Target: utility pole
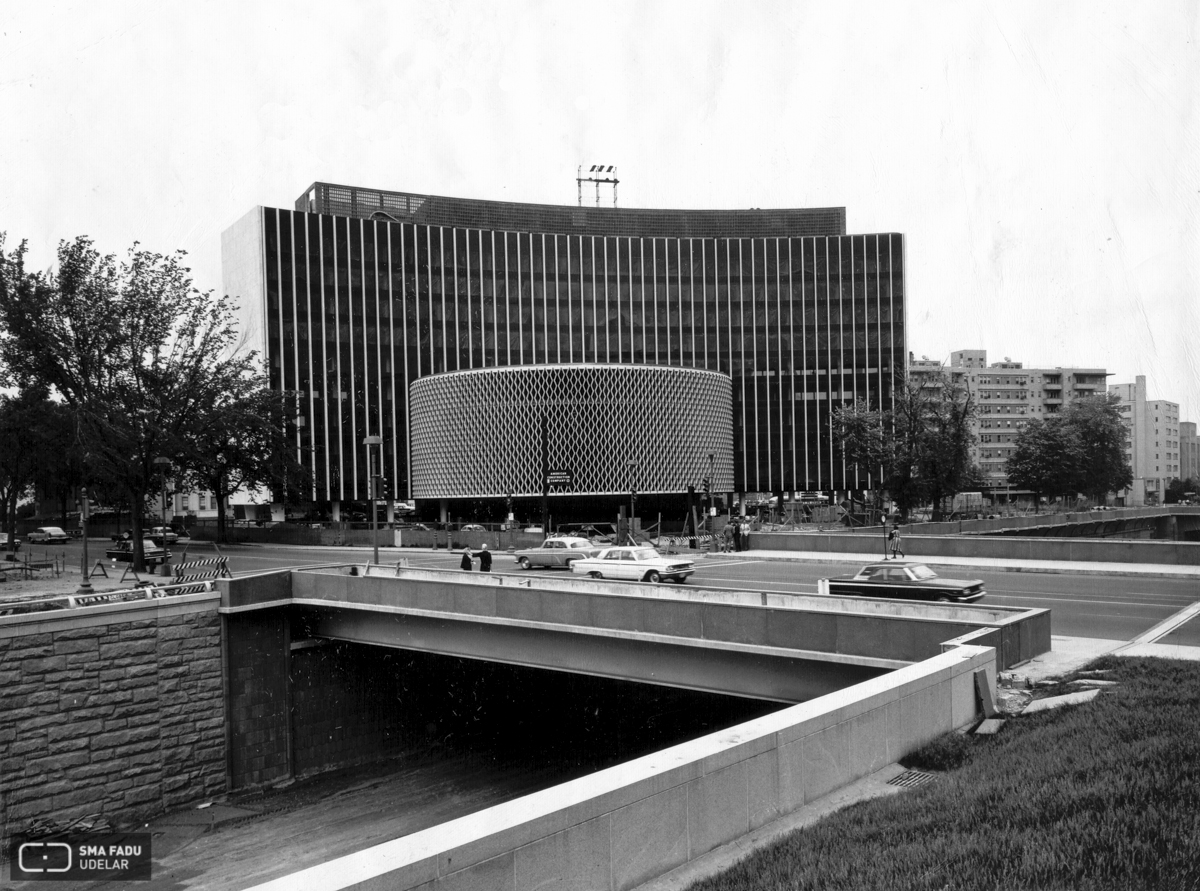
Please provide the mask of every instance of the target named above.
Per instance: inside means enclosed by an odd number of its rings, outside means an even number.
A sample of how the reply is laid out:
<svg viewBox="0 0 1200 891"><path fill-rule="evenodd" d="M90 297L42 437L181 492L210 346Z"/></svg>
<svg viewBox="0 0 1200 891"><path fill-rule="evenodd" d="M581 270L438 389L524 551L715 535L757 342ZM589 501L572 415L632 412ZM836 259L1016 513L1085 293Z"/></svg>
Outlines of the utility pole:
<svg viewBox="0 0 1200 891"><path fill-rule="evenodd" d="M545 538L549 533L549 519L548 502L549 486L548 433L548 418L544 413L541 417L541 483L542 505L542 530Z"/></svg>

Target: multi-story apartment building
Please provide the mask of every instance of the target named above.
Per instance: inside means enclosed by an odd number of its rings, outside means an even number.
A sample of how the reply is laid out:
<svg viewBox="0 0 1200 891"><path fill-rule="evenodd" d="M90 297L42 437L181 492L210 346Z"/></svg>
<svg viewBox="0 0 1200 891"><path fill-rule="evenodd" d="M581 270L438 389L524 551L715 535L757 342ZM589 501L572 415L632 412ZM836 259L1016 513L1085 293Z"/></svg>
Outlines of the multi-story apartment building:
<svg viewBox="0 0 1200 891"><path fill-rule="evenodd" d="M1180 433L1180 469L1179 477L1184 480L1191 479L1200 479L1200 441L1197 437L1197 426L1195 422L1185 422L1181 421L1179 425Z"/></svg>
<svg viewBox="0 0 1200 891"><path fill-rule="evenodd" d="M1128 506L1162 503L1167 484L1173 479L1182 477L1181 432L1178 404L1164 400L1148 400L1145 375L1138 375L1133 383L1109 385L1108 391L1120 399L1119 409L1126 432L1125 450L1133 475L1131 487L1117 495Z"/></svg>
<svg viewBox="0 0 1200 891"><path fill-rule="evenodd" d="M941 372L968 389L975 403L975 416L972 427L975 440L971 450L971 458L981 470L984 494L1004 498L1021 493L1010 489L1005 467L1022 429L1029 420L1050 417L1075 400L1105 393L1107 372L1102 368L1029 368L1006 357L1003 361L988 364L986 350L960 350L952 353L949 367L932 360L910 360L910 374L925 375Z"/></svg>

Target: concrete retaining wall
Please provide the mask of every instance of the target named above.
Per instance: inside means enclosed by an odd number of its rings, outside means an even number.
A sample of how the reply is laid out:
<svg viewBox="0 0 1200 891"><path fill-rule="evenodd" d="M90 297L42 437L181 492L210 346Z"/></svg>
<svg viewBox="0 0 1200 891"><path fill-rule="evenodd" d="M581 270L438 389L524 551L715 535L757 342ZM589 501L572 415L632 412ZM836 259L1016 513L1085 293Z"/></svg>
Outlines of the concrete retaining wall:
<svg viewBox="0 0 1200 891"><path fill-rule="evenodd" d="M62 821L95 814L126 823L225 791L225 747L220 624L217 592L0 617L0 828L5 836L23 832L32 820Z"/></svg>
<svg viewBox="0 0 1200 891"><path fill-rule="evenodd" d="M1200 543L1159 541L1092 540L1086 539L934 536L904 534L903 548L913 559L934 560L939 557L965 557L1076 562L1155 564L1186 566L1200 566ZM757 532L751 534L751 546L756 549L841 554L882 553L882 534L871 537L860 534Z"/></svg>
<svg viewBox="0 0 1200 891"><path fill-rule="evenodd" d="M974 672L985 671L994 684L993 650L965 645L889 675L417 833L255 887L261 891L368 889L497 889L527 891L552 886L591 891L626 891L735 839L896 760L926 742L977 718Z"/></svg>

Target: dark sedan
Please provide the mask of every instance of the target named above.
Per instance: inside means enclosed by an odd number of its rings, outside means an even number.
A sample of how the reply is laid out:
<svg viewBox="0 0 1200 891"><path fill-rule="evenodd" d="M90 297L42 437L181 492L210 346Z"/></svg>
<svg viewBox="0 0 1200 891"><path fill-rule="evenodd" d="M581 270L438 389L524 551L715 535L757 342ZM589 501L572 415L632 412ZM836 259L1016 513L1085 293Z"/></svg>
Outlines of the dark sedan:
<svg viewBox="0 0 1200 891"><path fill-rule="evenodd" d="M171 556L169 552L156 544L148 538L143 538L143 555L146 567L153 568L162 563ZM116 562L132 562L133 556L133 540L119 540L106 550L106 557Z"/></svg>
<svg viewBox="0 0 1200 891"><path fill-rule="evenodd" d="M865 565L854 577L823 579L819 589L833 595L881 597L891 599L902 599L965 603L975 602L985 595L983 581L942 578L925 564L893 561Z"/></svg>

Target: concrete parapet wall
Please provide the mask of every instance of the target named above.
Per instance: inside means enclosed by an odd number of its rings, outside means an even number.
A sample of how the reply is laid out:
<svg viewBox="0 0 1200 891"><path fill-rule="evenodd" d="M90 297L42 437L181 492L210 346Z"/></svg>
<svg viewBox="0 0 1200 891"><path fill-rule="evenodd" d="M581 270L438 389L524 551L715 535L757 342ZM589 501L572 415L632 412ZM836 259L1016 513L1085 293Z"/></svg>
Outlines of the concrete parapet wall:
<svg viewBox="0 0 1200 891"><path fill-rule="evenodd" d="M939 557L969 557L1070 562L1123 563L1187 566L1200 566L1200 543L1132 540L959 536L943 536L904 534L904 550L915 559L933 560ZM838 554L859 554L876 550L882 553L882 534L876 541L861 534L826 534L778 532L756 532L751 535L752 547L757 549Z"/></svg>
<svg viewBox="0 0 1200 891"><path fill-rule="evenodd" d="M1002 670L1050 649L1050 616L1049 611L797 595L782 595L724 591L687 586L632 586L561 575L523 578L515 585L512 577L447 571L392 569L389 577L367 577L317 572L300 572L292 574L292 595L305 604L355 605L449 612L496 621L530 621L832 654L836 655L913 662L939 653L944 642L984 626L995 627L999 663ZM230 586L229 607L253 604L260 591L236 579Z"/></svg>
<svg viewBox="0 0 1200 891"><path fill-rule="evenodd" d="M1073 525L1127 519L1152 518L1181 518L1190 521L1200 520L1200 506L1167 505L1154 507L1140 507L1058 513L1043 513L1015 516L999 516L992 518L970 519L906 524L903 528L904 535L947 535L969 533L987 534L1015 529L1052 525ZM880 526L848 527L846 533L870 536L874 535L882 537Z"/></svg>
<svg viewBox="0 0 1200 891"><path fill-rule="evenodd" d="M0 828L5 836L22 832L34 819L61 821L96 814L124 824L225 790L225 748L219 595L214 592L0 617Z"/></svg>
<svg viewBox="0 0 1200 891"><path fill-rule="evenodd" d="M996 676L992 649L962 645L923 662L841 691L384 844L255 887L261 891L283 891L301 887L314 891L378 888L436 891L473 888L529 891L550 886L603 891L626 891L795 810L894 761L933 738L976 719L975 671L985 671L993 684Z"/></svg>

